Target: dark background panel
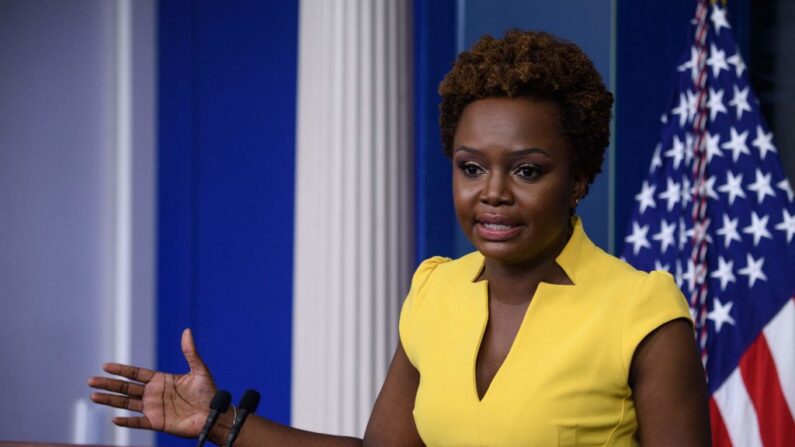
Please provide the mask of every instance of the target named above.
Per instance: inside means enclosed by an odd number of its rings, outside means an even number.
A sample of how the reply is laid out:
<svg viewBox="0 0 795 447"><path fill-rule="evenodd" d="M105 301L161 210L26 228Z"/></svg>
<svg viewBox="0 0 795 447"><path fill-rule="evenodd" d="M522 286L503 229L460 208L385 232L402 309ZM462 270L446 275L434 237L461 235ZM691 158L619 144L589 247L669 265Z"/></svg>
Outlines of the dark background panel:
<svg viewBox="0 0 795 447"><path fill-rule="evenodd" d="M185 371L179 345L179 332L187 325L193 326L199 350L212 370L218 386L231 390L235 403L247 387L260 390L264 400L258 413L279 422L290 423L292 288L295 160L295 108L297 64L298 2L179 2L170 0L159 3L160 84L159 261L158 367L170 371ZM164 435L158 439L164 446L180 442Z"/></svg>

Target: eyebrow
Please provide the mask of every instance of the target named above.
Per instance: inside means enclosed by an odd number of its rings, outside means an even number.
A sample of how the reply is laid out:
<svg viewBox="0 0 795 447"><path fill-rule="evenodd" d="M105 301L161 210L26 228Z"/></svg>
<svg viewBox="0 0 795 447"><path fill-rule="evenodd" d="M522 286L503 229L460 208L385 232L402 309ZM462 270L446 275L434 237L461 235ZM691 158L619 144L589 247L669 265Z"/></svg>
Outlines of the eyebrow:
<svg viewBox="0 0 795 447"><path fill-rule="evenodd" d="M541 148L535 147L530 148L520 149L512 152L509 155L510 158L519 158L523 156L537 153L545 156L548 158L552 158L548 152ZM480 150L472 148L465 146L460 146L454 150L454 153L460 151L467 152L475 155L479 155L482 153Z"/></svg>

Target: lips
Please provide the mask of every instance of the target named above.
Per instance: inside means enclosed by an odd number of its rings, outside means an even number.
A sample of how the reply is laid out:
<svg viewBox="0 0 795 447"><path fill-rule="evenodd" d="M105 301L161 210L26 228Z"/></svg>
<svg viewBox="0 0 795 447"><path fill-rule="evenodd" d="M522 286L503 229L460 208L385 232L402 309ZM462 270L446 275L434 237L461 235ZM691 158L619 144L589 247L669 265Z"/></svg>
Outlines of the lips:
<svg viewBox="0 0 795 447"><path fill-rule="evenodd" d="M487 214L478 217L475 227L478 234L481 239L492 241L502 241L510 239L519 234L522 230L523 225L508 218L506 216L493 214Z"/></svg>

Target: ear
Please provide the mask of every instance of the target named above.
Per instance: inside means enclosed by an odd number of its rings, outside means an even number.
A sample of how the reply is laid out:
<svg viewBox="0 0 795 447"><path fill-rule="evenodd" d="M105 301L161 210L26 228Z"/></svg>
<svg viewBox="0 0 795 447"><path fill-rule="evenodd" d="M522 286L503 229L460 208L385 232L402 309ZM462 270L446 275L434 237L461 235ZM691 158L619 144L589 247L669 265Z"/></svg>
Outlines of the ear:
<svg viewBox="0 0 795 447"><path fill-rule="evenodd" d="M588 186L588 182L587 178L583 175L577 175L573 178L572 193L570 199L570 208L574 210L577 206L580 200L584 197L587 192Z"/></svg>

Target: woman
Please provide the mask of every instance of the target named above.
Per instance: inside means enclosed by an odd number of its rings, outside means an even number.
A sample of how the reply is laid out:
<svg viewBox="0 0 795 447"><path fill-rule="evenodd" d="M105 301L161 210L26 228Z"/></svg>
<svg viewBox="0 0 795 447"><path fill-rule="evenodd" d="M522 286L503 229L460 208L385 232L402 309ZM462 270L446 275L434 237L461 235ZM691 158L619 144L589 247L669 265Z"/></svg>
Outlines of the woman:
<svg viewBox="0 0 795 447"><path fill-rule="evenodd" d="M400 342L375 405L363 440L305 432L258 418L249 419L235 445L590 445L710 445L705 381L684 299L667 273L642 273L598 249L588 239L574 210L600 169L608 142L612 98L589 59L574 45L543 33L511 31L503 39L483 38L470 51L462 53L440 86L442 137L446 154L452 158L454 203L460 224L477 251L457 260L430 258L417 269L400 318ZM88 381L92 387L119 394L94 393L91 398L98 403L144 413L140 416L113 419L117 425L158 430L185 437L198 436L216 388L209 371L198 355L187 329L181 343L191 372L178 376L115 364L104 365L105 371L134 381L95 377ZM222 444L233 416L224 414L210 439Z"/></svg>

